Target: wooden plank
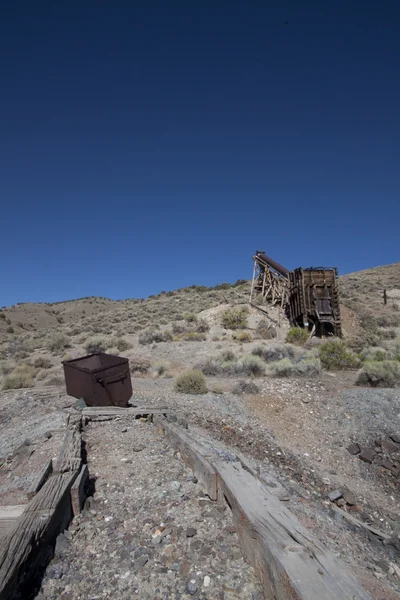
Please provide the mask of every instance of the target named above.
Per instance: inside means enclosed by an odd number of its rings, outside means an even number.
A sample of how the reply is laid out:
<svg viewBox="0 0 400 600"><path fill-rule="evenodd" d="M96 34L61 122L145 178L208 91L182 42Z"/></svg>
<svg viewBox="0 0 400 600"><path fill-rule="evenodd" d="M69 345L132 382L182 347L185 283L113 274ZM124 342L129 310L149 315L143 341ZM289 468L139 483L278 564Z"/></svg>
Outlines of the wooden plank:
<svg viewBox="0 0 400 600"><path fill-rule="evenodd" d="M81 435L78 427L76 427L67 430L64 439L62 448L54 469L55 472L62 473L70 471L79 470L82 462L81 455Z"/></svg>
<svg viewBox="0 0 400 600"><path fill-rule="evenodd" d="M263 584L265 597L277 600L373 600L372 596L364 590L343 564L308 532L282 503L279 499L275 496L239 462L233 463L225 463L191 438L190 434L164 419L157 417L154 421L156 425L179 451L209 495L214 499L225 499L231 510L245 557L255 568ZM213 486L217 475L217 489Z"/></svg>
<svg viewBox="0 0 400 600"><path fill-rule="evenodd" d="M131 407L127 408L121 407L115 407L111 406L109 407L87 407L82 410L82 415L87 417L96 416L130 416L154 414L164 414L168 411L168 407Z"/></svg>
<svg viewBox="0 0 400 600"><path fill-rule="evenodd" d="M212 463L217 470L219 491L231 508L235 524L245 556L255 568L263 584L266 596L279 600L373 600L371 595L366 592L344 566L309 533L280 501L238 463L225 463L216 458Z"/></svg>
<svg viewBox="0 0 400 600"><path fill-rule="evenodd" d="M44 483L52 472L53 468L52 467L52 461L50 458L45 464L38 474L26 493L27 498L30 499L40 490Z"/></svg>
<svg viewBox="0 0 400 600"><path fill-rule="evenodd" d="M29 504L0 549L0 600L8 600L14 597L17 587L28 580L34 571L36 566L43 561L48 554L48 546L54 543L56 537L68 524L72 516L71 504L69 491L78 473L77 471L55 475L46 481L43 486Z"/></svg>
<svg viewBox="0 0 400 600"><path fill-rule="evenodd" d="M86 489L89 478L88 464L83 464L81 470L78 476L74 482L71 488L71 499L73 515L75 516L80 513L84 504L86 497Z"/></svg>
<svg viewBox="0 0 400 600"><path fill-rule="evenodd" d="M193 440L187 433L177 426L169 422L162 418L157 417L155 421L158 428L163 430L164 434L173 446L178 449L187 465L192 469L194 475L212 500L218 500L217 476L215 468L209 462L207 456L207 451L198 445Z"/></svg>
<svg viewBox="0 0 400 600"><path fill-rule="evenodd" d="M331 504L330 508L341 515L350 522L355 525L372 533L380 538L388 541L392 539L392 536L377 529L361 521L356 518L351 514L343 510L339 507L334 504Z"/></svg>

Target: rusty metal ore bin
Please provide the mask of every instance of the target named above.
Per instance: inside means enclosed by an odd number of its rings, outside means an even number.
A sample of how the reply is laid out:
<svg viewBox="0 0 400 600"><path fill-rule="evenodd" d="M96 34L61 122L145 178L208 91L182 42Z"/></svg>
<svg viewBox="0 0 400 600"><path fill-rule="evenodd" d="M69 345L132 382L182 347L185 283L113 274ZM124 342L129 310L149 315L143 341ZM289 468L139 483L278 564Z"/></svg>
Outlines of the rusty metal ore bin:
<svg viewBox="0 0 400 600"><path fill-rule="evenodd" d="M132 387L128 359L118 356L101 353L97 353L76 359L63 361L65 380L68 395L78 398L83 398L88 406L107 406L112 405L126 407L132 395Z"/></svg>

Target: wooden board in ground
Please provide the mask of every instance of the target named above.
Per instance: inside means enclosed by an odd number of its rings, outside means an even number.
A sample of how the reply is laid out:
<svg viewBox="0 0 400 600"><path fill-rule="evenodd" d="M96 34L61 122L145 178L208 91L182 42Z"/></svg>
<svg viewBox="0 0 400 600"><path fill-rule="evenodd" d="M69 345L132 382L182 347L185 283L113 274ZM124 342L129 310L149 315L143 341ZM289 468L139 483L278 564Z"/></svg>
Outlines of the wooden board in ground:
<svg viewBox="0 0 400 600"><path fill-rule="evenodd" d="M218 473L219 493L223 495L232 510L234 520L244 553L247 558L255 568L265 588L266 597L278 600L373 600L371 595L367 593L343 565L308 532L282 503L238 463L225 463L217 459L213 463Z"/></svg>
<svg viewBox="0 0 400 600"><path fill-rule="evenodd" d="M168 407L130 407L126 408L122 407L97 407L87 407L82 410L82 416L90 418L97 416L132 416L149 415L153 414L162 415L168 411Z"/></svg>
<svg viewBox="0 0 400 600"><path fill-rule="evenodd" d="M10 534L5 540L0 550L0 600L8 600L14 597L18 586L23 582L28 580L37 567L46 560L49 546L53 543L56 537L70 522L72 514L71 508L70 489L78 473L78 471L54 475L48 479L27 507Z"/></svg>
<svg viewBox="0 0 400 600"><path fill-rule="evenodd" d="M212 500L217 500L217 475L215 469L210 463L207 457L207 452L193 441L190 437L188 433L172 423L168 422L163 418L157 418L156 423L163 431L165 435L173 446L178 449L187 465L192 469L194 475Z"/></svg>
<svg viewBox="0 0 400 600"><path fill-rule="evenodd" d="M229 463L221 461L217 455L211 453L188 433L165 419L157 418L156 423L163 431L174 447L179 449L183 457L212 499L225 500L231 509L244 556L253 565L262 581L266 598L276 600L373 600L372 596L366 592L341 562L308 532L276 496L270 493L256 477L242 467L241 462ZM217 490L213 487L216 478Z"/></svg>

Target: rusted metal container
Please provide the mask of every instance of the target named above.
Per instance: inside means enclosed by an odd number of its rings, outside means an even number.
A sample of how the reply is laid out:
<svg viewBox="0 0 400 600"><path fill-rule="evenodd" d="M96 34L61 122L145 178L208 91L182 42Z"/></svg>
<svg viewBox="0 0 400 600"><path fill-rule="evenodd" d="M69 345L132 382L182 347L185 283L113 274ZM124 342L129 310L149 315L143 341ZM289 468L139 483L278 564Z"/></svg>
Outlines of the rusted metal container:
<svg viewBox="0 0 400 600"><path fill-rule="evenodd" d="M78 398L83 398L88 406L107 406L111 405L125 407L132 395L132 387L128 359L118 356L101 353L97 353L71 360L63 361L65 380L68 395Z"/></svg>

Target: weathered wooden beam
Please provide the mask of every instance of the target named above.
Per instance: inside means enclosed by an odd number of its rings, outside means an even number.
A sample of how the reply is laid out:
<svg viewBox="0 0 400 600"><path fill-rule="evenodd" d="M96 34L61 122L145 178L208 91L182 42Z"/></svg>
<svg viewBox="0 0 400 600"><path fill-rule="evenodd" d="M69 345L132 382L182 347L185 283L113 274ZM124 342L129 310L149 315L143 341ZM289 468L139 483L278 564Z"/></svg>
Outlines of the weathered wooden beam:
<svg viewBox="0 0 400 600"><path fill-rule="evenodd" d="M40 489L51 474L53 469L52 465L52 461L53 460L49 459L38 473L35 479L29 488L26 494L28 500L30 500Z"/></svg>
<svg viewBox="0 0 400 600"><path fill-rule="evenodd" d="M0 549L0 600L9 600L14 597L18 587L26 582L35 570L36 566L41 563L47 556L49 545L53 544L56 537L68 524L72 515L69 491L78 473L70 472L52 476L45 483L26 508Z"/></svg>
<svg viewBox="0 0 400 600"><path fill-rule="evenodd" d="M336 512L341 515L350 522L356 526L365 530L372 533L378 537L384 540L388 541L392 539L392 536L379 530L356 518L351 514L343 510L336 505L332 503L330 507Z"/></svg>
<svg viewBox="0 0 400 600"><path fill-rule="evenodd" d="M168 407L127 407L129 408L121 407L115 407L111 406L107 407L97 407L93 406L82 409L82 416L90 417L93 416L132 416L154 414L164 414L168 411Z"/></svg>
<svg viewBox="0 0 400 600"><path fill-rule="evenodd" d="M231 509L244 554L256 570L263 584L266 596L280 600L372 600L372 596L367 593L341 563L310 534L280 501L238 463L225 463L217 459L211 462L217 469L219 492L226 500Z"/></svg>
<svg viewBox="0 0 400 600"><path fill-rule="evenodd" d="M214 499L225 499L231 510L244 555L257 571L264 588L265 597L277 600L373 600L371 595L365 591L344 565L327 550L306 530L277 497L272 494L265 486L238 462L228 463L221 461L217 455L211 453L185 431L163 419L156 418L156 425L161 429L174 447L178 448L183 457L207 492ZM218 482L215 491L215 478Z"/></svg>
<svg viewBox="0 0 400 600"><path fill-rule="evenodd" d="M65 435L62 448L59 456L54 468L54 471L60 473L71 471L79 470L82 462L81 453L81 434L77 427L72 428L74 429L68 429Z"/></svg>
<svg viewBox="0 0 400 600"><path fill-rule="evenodd" d="M75 516L80 513L84 504L86 497L86 490L89 478L88 464L83 464L81 470L78 476L75 480L71 488L71 500L73 515Z"/></svg>
<svg viewBox="0 0 400 600"><path fill-rule="evenodd" d="M186 463L192 470L194 475L212 500L218 500L217 475L216 471L209 461L207 455L209 454L206 449L197 444L184 430L163 418L156 417L155 422L160 430L161 429L173 447L177 449Z"/></svg>

